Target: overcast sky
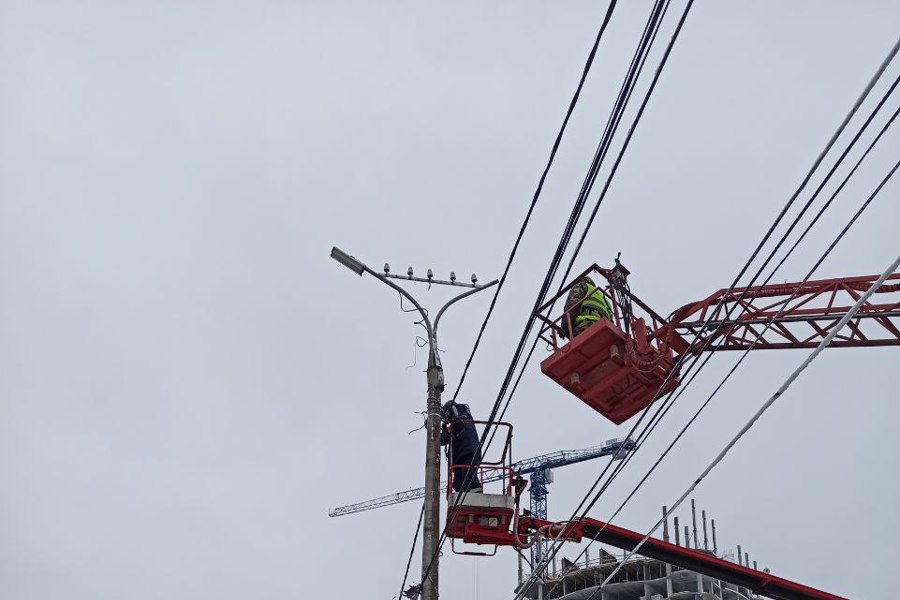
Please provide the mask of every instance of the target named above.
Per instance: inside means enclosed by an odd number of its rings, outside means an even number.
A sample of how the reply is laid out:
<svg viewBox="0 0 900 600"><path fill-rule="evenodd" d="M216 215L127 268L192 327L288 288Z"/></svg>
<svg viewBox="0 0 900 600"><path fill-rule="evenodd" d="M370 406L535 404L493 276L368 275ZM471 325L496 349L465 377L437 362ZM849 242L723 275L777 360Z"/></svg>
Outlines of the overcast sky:
<svg viewBox="0 0 900 600"><path fill-rule="evenodd" d="M421 485L424 438L416 429L425 400L424 350L416 350L413 318L399 310L398 296L370 277L359 278L327 258L334 244L377 266L499 277L607 4L600 2L517 2L89 1L0 0L0 597L11 600L194 599L364 597L388 600L397 593L420 505L416 502L332 520L327 509ZM620 250L635 292L663 314L728 285L900 34L900 3L885 1L717 2L698 0L576 265L609 264ZM780 575L853 598L885 597L900 556L900 457L895 348L826 351L698 490L697 503L716 519L720 548L741 544L755 560ZM480 417L490 409L652 3L620 1L537 211L461 394ZM805 356L804 350L753 354L616 522L645 531ZM597 444L628 430L614 426L542 375L534 362L507 414L516 426L515 457ZM818 273L824 277L880 273L898 252L900 180L886 188ZM775 281L798 280L898 157L900 132L891 131ZM737 357L718 354L592 514L606 519ZM511 598L515 577L515 554L506 549L493 559L443 555L441 575L444 598ZM454 389L489 300L486 292L448 311L440 340L448 387ZM566 518L604 464L602 460L558 470L548 501L551 517ZM447 294L419 286L414 292L437 308ZM879 97L900 70L898 61L872 93ZM662 39L674 26L675 2Z"/></svg>

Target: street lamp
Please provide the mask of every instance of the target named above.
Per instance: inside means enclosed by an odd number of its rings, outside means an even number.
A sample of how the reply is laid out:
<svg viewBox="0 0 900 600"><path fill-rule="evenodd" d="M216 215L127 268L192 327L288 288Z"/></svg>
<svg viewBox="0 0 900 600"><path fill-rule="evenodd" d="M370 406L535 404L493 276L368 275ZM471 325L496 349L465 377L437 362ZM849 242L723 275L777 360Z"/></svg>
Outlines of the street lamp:
<svg viewBox="0 0 900 600"><path fill-rule="evenodd" d="M471 284L457 282L452 272L450 281L434 279L433 272L429 269L427 279L414 277L412 267L408 269L406 277L391 274L387 263L383 274L376 272L359 260L334 246L330 254L332 258L360 276L364 273L368 273L393 289L409 300L420 314L428 336L429 354L427 371L426 442L422 564L423 578L421 586L423 600L438 600L438 540L440 536L440 462L441 394L444 388L444 376L437 345L437 330L441 317L451 305L464 298L497 284L498 279L482 285L477 284L477 279L473 274ZM410 293L390 280L401 279L457 287L470 288L446 302L437 313L433 324L425 310Z"/></svg>
<svg viewBox="0 0 900 600"><path fill-rule="evenodd" d="M330 254L331 258L332 258L357 274L361 276L365 269L365 265L354 257L342 251L336 247L333 247Z"/></svg>

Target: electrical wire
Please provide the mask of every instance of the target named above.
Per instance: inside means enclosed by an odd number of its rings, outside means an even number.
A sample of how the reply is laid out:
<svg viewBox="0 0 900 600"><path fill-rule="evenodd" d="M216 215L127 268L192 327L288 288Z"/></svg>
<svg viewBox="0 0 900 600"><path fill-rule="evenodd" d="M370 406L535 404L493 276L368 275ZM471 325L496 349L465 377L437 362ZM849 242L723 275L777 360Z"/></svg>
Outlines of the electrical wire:
<svg viewBox="0 0 900 600"><path fill-rule="evenodd" d="M602 161L625 107L626 101L643 65L640 56L649 51L649 42L655 37L664 9L669 3L658 0L654 6L623 84L617 99L587 176L549 268L534 307L506 375L488 420L489 425L480 439L479 450L484 449L491 423L495 423L500 404L510 383L530 332L536 319L537 310L545 298L575 227ZM439 544L433 557L423 575L423 580L430 570L436 556L446 539L447 530L445 525ZM457 497L452 510L456 510L465 493Z"/></svg>
<svg viewBox="0 0 900 600"><path fill-rule="evenodd" d="M472 350L467 360L452 398L455 401L464 382L467 374L478 348L499 296L517 252L519 246L542 191L550 169L553 163L565 132L595 58L601 40L611 19L617 0L611 0L600 28L587 58L581 77L568 107L561 126L552 146L548 161L540 177L530 205L515 241L487 312L475 340Z"/></svg>
<svg viewBox="0 0 900 600"><path fill-rule="evenodd" d="M638 110L630 128L586 224L568 264L559 289L563 288L572 270L589 231L614 177L652 94L693 3L693 0L689 0L670 41L656 70L648 90ZM540 338L537 336L508 398L500 418L502 420L537 345Z"/></svg>
<svg viewBox="0 0 900 600"><path fill-rule="evenodd" d="M765 287L771 280L775 274L806 236L819 219L830 206L838 195L844 188L850 179L883 135L895 120L900 112L900 108L898 108L883 127L865 151L828 200L818 212L814 218L778 264L773 269L769 275L760 285ZM668 404L662 411L657 419L655 416L649 427L649 431L645 434L649 436L671 407L686 390L705 364L710 360L712 354L707 354L697 371L693 373L691 377L681 388ZM891 177L896 169L896 166L879 185L870 197L866 201L860 211L865 209ZM834 246L834 242L827 252L819 261L811 272L803 279L804 284L812 275L814 271L822 262ZM618 465L618 469L623 469L631 459L634 454L630 454L624 461ZM852 225L862 212L858 212L853 218L850 223ZM734 319L736 320L746 313L746 309ZM900 78L895 82L888 94L893 90ZM846 228L839 236L837 242L846 232ZM817 189L815 196L821 191L822 185ZM741 303L742 295L734 306ZM871 120L870 118L863 127L866 127ZM751 303L755 298L755 296L746 303ZM635 443L640 446L642 439ZM790 302L794 296L793 296L784 303ZM726 314L725 320L727 320L730 312ZM767 331L770 326L769 324L763 332ZM846 150L841 159L846 155ZM883 104L880 103L878 109ZM755 346L755 341L751 346ZM858 135L854 140L858 139ZM827 177L823 184L827 181ZM749 351L745 349L745 353ZM740 362L743 360L743 356Z"/></svg>
<svg viewBox="0 0 900 600"><path fill-rule="evenodd" d="M788 257L796 248L823 214L827 210L871 151L900 114L900 106L889 119L859 159L812 221L793 245L788 253L774 268L761 286L766 286ZM817 269L878 194L894 174L900 164L899 162L882 180L873 192L866 200L810 271L806 275L799 286L798 290L809 280ZM674 403L684 392L699 372L698 369L678 392L669 405L654 423L653 428L662 419ZM750 349L754 348L756 343L768 330L781 314L781 311L768 320L767 325L748 349L744 350L743 354L736 366L743 361ZM718 390L733 372L733 368L703 405L700 410L705 407ZM658 460L645 476L642 482L653 472L659 462ZM796 297L796 292L782 304L786 305ZM623 468L631 458L631 454L620 464ZM658 459L661 460L672 446ZM636 488L626 501L636 492ZM615 513L610 520L616 516ZM651 428L649 433L653 433Z"/></svg>
<svg viewBox="0 0 900 600"><path fill-rule="evenodd" d="M524 345L536 321L538 308L543 304L551 282L555 277L560 262L595 181L601 165L609 149L612 138L621 120L626 105L631 96L638 77L643 68L650 46L654 41L663 17L668 8L670 0L663 2L659 1L655 4L647 23L625 79L622 84L615 104L606 125L603 136L594 156L591 166L583 184L577 201L549 270L522 337L514 359L494 406L490 421L502 420L511 399L510 395L499 418L496 418L496 410L505 395L512 375L524 349ZM531 356L537 343L537 339L529 352L527 361ZM571 271L571 261L566 275ZM494 439L492 434L488 444Z"/></svg>
<svg viewBox="0 0 900 600"><path fill-rule="evenodd" d="M590 168L562 236L535 303L535 307L531 314L503 383L488 420L489 423L495 423L500 401L504 396L523 351L526 341L536 319L536 311L545 298L575 227L601 164L608 150L611 140L643 64L639 57L649 50L648 44L655 36L655 32L663 12L668 3L658 0L653 9L646 25L634 57L608 120L600 143L596 151ZM487 428L481 440L480 449L485 446L484 442L489 428Z"/></svg>
<svg viewBox="0 0 900 600"><path fill-rule="evenodd" d="M794 293L782 304L782 308L774 315L768 319L764 328L748 348L744 350L739 359L685 425L616 510L605 522L610 524L619 514L665 458L734 373L757 343L780 317L805 283L809 280L879 193L900 167L899 160L882 180L840 232L798 285ZM595 540L592 539L573 561L577 562ZM850 175L837 190L842 189ZM855 172L858 162L851 173Z"/></svg>
<svg viewBox="0 0 900 600"><path fill-rule="evenodd" d="M591 164L591 168L573 209L557 249L535 302L535 308L540 305L546 295L577 221L586 200L586 195L592 178L591 173L598 168L606 147L610 138L611 123L616 121L615 115L624 109L623 102L627 90L624 83L604 132L604 136ZM500 402L503 397L523 351L529 333L536 319L534 309L530 316L502 385L500 392L487 421L491 424L495 422ZM659 10L663 3L658 0L650 19L651 24L659 17ZM481 439L479 449L484 449L487 435L488 427ZM626 82L630 82L634 78L633 68L626 77ZM642 45L646 45L646 33L650 26L649 24L641 41Z"/></svg>
<svg viewBox="0 0 900 600"><path fill-rule="evenodd" d="M726 295L736 286L737 282L743 275L755 259L778 225L791 206L805 187L834 144L864 101L900 48L900 41L899 39L887 56L882 62L874 75L870 80L857 100L843 121L817 158L804 179L796 191L789 200L752 255L733 282ZM858 139L862 132L868 125L874 116L897 85L896 80L890 89L861 129L830 171L826 178L816 191L814 197L819 193L827 180L831 177L837 167ZM642 443L640 436L635 447L623 463L619 465L617 469L586 509L585 514L590 510L611 482L614 476L618 474L640 447ZM762 271L783 243L787 235L791 232L808 208L811 203L809 201L802 211L788 230L782 237L782 239L772 252L767 260L754 277L754 281L760 275ZM593 493L600 481L609 469L613 462L612 459L606 466L571 517L574 518L580 510L589 495ZM672 404L667 404L672 397L671 392L665 402L659 406L655 415L644 431L652 431L658 421L656 418L663 409L668 410L666 407ZM543 569L555 555L558 551L561 543L552 548L547 554L539 567L538 573L543 571ZM698 340L700 336L707 328L713 316L709 317L691 343L691 349ZM651 407L649 405L642 414L639 420L632 429L629 436L633 433L644 418ZM690 350L680 357L678 362L672 372L674 374L678 371L685 356L689 354ZM714 335L706 338L703 346L698 352L704 351ZM660 387L660 390L667 384L671 374ZM708 355L701 365L701 370L709 359ZM691 363L689 368L693 367L697 360L696 357ZM531 586L523 587L523 592L519 594L524 596L524 592ZM683 393L688 384L685 384L679 394ZM796 244L792 247L791 251L796 248ZM741 295L741 301L746 291ZM778 265L783 264L784 260Z"/></svg>
<svg viewBox="0 0 900 600"><path fill-rule="evenodd" d="M580 78L568 107L562 123L552 146L547 163L540 177L530 205L519 231L496 289L484 319L480 327L471 352L466 362L459 381L452 397L454 402L457 398L481 341L498 299L501 290L505 283L518 249L542 191L550 169L553 164L566 129L579 99L588 75L593 65L598 49L613 15L618 0L610 0L602 22L587 58ZM410 568L408 563L404 580L404 585ZM422 518L420 518L416 534L421 526Z"/></svg>
<svg viewBox="0 0 900 600"><path fill-rule="evenodd" d="M668 397L664 402L657 410L650 422L645 428L640 435L635 443L635 446L631 453L627 456L625 460L620 463L609 478L597 493L593 500L589 505L587 509L584 510L582 517L584 517L587 513L594 505L601 495L602 495L612 482L618 475L627 465L646 440L646 437L653 431L660 421L668 412L675 400L677 400L684 392L699 372L699 368L690 379L684 384L682 386L673 400L671 392ZM548 553L547 562L553 558L559 550L561 543L552 549L552 553ZM602 473L598 476L597 480L593 486L596 486L602 478L605 473L607 472L608 468L612 463L609 463ZM711 354L706 356L706 357L699 367L702 368L707 363L711 356ZM763 284L764 285L769 281L774 274L774 270ZM592 542L589 542L586 548L582 552L579 556L585 551L589 548ZM705 350L709 340L708 338L706 343L700 351ZM588 494L584 497L586 498L591 493L595 487L592 487ZM583 505L584 499L576 511L576 514L582 505ZM717 389L718 391L724 383L724 380ZM738 304L740 304L740 300L744 297L742 293L742 295L739 299ZM804 232L804 236L808 232L809 228ZM778 266L782 265L784 261L783 259L782 261ZM798 245L795 243L792 250ZM751 298L749 302L753 302L751 301L755 298ZM879 191L881 186L878 187ZM693 366L694 362L690 365ZM609 519L610 522L613 519ZM543 567L546 565L542 565L542 569ZM644 477L646 478L649 474ZM885 183L883 181L882 185ZM786 255L785 259L788 257ZM730 315L730 310L728 314ZM893 174L893 171L890 173ZM798 240L798 242L802 240ZM621 506L619 510L621 510ZM726 318L727 321L727 315Z"/></svg>
<svg viewBox="0 0 900 600"><path fill-rule="evenodd" d="M589 220L584 229L560 283L557 293L563 289L590 228L625 152L654 90L659 77L677 38L693 0L689 0L688 5L666 49L623 144L616 159L602 191L592 210ZM661 21L668 9L671 0L667 0L658 19L649 18L644 35L650 34L648 49L640 58L636 54L632 61L632 66L637 65L638 72L642 71L649 54L649 48L655 40L659 30L658 26L650 31L652 24ZM540 340L537 334L516 379L507 397L506 402L497 420L502 421ZM599 168L587 176L582 191L586 196L590 193L599 172ZM620 97L624 96L624 102L628 103L635 88L633 84L626 90L626 80L620 89ZM596 154L602 160L606 157L609 147L602 142ZM613 122L616 129L617 128L624 110L615 119L611 116L607 124L607 130ZM537 304L533 313L535 315L547 294L545 294ZM493 432L488 442L488 446L493 442ZM554 303L548 311L553 310Z"/></svg>
<svg viewBox="0 0 900 600"><path fill-rule="evenodd" d="M664 522L723 459L726 455L772 405L779 398L784 394L799 376L831 342L836 335L856 314L869 298L900 265L900 256L897 256L890 265L882 274L857 301L822 341L776 391L757 411L750 419L726 445L708 466L704 470L688 487L675 503L665 513L642 539L623 559L619 564L591 595L587 600L591 600L602 587L607 584L629 558L635 554L658 528Z"/></svg>
<svg viewBox="0 0 900 600"><path fill-rule="evenodd" d="M425 510L425 504L423 500L422 508L419 516L418 523L415 530L413 539L404 576L400 587L400 591L397 597L398 599L403 597L412 561L419 533L420 532Z"/></svg>

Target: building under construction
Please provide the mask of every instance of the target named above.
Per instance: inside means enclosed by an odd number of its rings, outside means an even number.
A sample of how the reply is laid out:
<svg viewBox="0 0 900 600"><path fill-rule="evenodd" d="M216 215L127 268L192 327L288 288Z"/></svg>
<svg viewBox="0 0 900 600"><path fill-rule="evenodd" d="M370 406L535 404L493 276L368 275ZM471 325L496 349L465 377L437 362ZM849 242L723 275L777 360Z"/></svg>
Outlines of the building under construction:
<svg viewBox="0 0 900 600"><path fill-rule="evenodd" d="M658 560L620 552L616 555L602 548L593 552L588 548L578 563L563 558L558 562L553 560L541 582L528 591L528 596L536 600L742 600L757 598L748 589ZM751 566L749 556L738 546L736 552L719 553L715 533L715 520L709 530L705 511L701 511L702 529L698 529L696 509L692 500L692 525L681 527L676 516L673 523L674 535L670 536L669 522L664 522L663 539L727 560L735 561L742 565ZM600 588L613 571L617 571L611 580ZM758 568L754 560L753 569Z"/></svg>

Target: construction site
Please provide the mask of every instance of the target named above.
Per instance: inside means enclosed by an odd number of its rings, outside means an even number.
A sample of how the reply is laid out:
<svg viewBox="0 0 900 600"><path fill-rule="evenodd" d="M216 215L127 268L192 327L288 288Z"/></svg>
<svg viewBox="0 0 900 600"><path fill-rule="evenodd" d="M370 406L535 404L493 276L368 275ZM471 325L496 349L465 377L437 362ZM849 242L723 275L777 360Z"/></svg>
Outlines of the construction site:
<svg viewBox="0 0 900 600"><path fill-rule="evenodd" d="M748 589L665 563L641 557L628 559L624 562L604 552L602 558L578 564L564 562L565 572L546 578L546 586L551 590L544 594L529 595L530 598L539 598L573 600L585 600L592 598L599 600L736 600L757 597ZM600 585L617 568L619 572L601 590Z"/></svg>
<svg viewBox="0 0 900 600"><path fill-rule="evenodd" d="M529 591L526 597L538 600L664 600L745 600L757 597L750 589L662 561L638 556L629 556L627 552L615 553L600 547L592 557L590 551L585 551L581 562L573 562L564 557L552 561L539 586ZM676 516L671 531L668 518L664 521L663 540L707 553L713 556L758 570L756 560L751 563L749 554L738 545L736 550L723 553L719 552L714 519L708 522L705 509L701 511L701 529L697 528L696 506L692 499L691 504L693 528L684 524L683 536ZM519 586L524 578L520 559Z"/></svg>

